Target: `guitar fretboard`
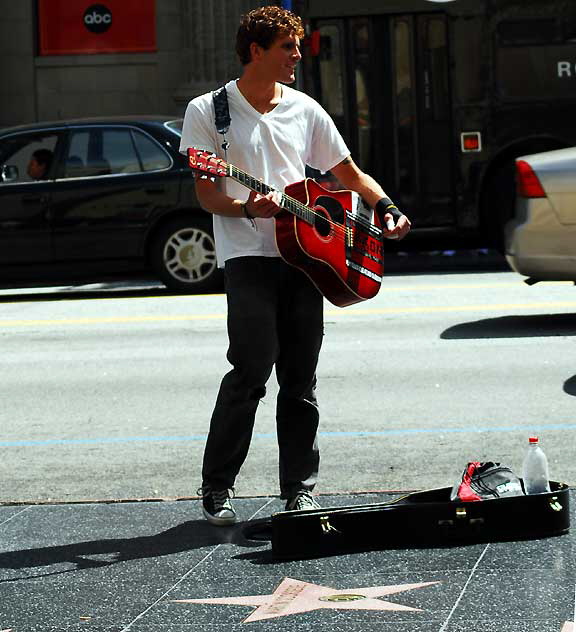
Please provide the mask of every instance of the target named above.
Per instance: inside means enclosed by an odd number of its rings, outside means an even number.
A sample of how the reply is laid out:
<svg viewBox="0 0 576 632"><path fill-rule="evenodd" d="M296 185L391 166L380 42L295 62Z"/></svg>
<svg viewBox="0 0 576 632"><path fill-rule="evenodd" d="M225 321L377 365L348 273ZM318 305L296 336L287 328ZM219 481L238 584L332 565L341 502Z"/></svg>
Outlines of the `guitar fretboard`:
<svg viewBox="0 0 576 632"><path fill-rule="evenodd" d="M262 195L266 195L275 189L234 166L228 163L228 176L235 180L244 186ZM289 212L311 225L314 224L314 218L316 214L314 210L292 197L282 193L281 196L280 206Z"/></svg>

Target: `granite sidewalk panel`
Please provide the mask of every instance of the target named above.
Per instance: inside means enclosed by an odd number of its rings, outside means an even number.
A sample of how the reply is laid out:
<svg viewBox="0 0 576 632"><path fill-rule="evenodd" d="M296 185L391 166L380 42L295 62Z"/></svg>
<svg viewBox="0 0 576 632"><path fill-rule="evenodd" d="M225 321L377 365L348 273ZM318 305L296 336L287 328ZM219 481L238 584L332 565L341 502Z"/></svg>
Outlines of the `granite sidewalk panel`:
<svg viewBox="0 0 576 632"><path fill-rule="evenodd" d="M279 630L350 632L373 630L388 632L573 632L576 574L573 535L525 541L426 548L402 548L353 553L306 560L275 561L268 543L247 541L242 534L243 523L283 509L279 498L236 498L235 503L240 522L233 527L215 528L204 521L197 500L146 502L0 506L0 632L55 632L87 630L92 632L243 631ZM395 495L384 493L319 497L325 507L386 501Z"/></svg>

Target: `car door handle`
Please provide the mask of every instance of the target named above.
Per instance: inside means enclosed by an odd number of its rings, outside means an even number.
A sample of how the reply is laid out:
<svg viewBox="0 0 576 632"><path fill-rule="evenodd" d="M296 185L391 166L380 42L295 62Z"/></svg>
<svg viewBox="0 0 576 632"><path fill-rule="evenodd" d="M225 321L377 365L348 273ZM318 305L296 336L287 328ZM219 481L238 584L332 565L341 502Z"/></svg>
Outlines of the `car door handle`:
<svg viewBox="0 0 576 632"><path fill-rule="evenodd" d="M157 186L159 187L150 187L145 189L145 192L151 194L161 194L165 193L165 187L161 186Z"/></svg>
<svg viewBox="0 0 576 632"><path fill-rule="evenodd" d="M42 201L42 197L43 196L39 195L29 194L31 195L24 195L22 198L22 202L25 203L39 203Z"/></svg>
<svg viewBox="0 0 576 632"><path fill-rule="evenodd" d="M37 203L44 204L49 201L49 196L40 194L30 194L22 196L22 202L26 204Z"/></svg>

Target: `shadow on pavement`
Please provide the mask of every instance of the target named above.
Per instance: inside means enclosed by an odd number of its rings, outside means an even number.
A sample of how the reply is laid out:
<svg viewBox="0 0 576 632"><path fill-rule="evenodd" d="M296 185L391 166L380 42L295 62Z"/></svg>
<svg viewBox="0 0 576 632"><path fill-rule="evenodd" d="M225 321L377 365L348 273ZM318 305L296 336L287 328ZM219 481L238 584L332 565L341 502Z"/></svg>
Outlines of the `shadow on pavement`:
<svg viewBox="0 0 576 632"><path fill-rule="evenodd" d="M433 274L488 273L505 271L510 272L510 268L504 256L495 251L487 250L469 249L471 250L447 250L425 251L411 250L410 251L386 252L384 265L385 275L391 274L395 275L404 274Z"/></svg>
<svg viewBox="0 0 576 632"><path fill-rule="evenodd" d="M35 288L3 289L0 294L0 303L39 302L47 302L94 299L124 298L170 296L194 296L189 293L170 290L161 285L154 285L143 287L120 283L118 284L99 284L95 286L70 286L59 288Z"/></svg>
<svg viewBox="0 0 576 632"><path fill-rule="evenodd" d="M166 531L150 536L143 536L132 538L95 540L56 546L22 550L0 553L0 568L6 568L15 570L53 566L64 563L75 564L74 568L47 573L39 576L56 575L91 568L95 568L112 565L127 561L161 557L222 544L233 544L238 546L254 548L264 544L246 540L243 535L243 522L230 527L215 528L204 520L185 522ZM25 579L31 579L40 577L36 575L14 579L0 580L0 584Z"/></svg>
<svg viewBox="0 0 576 632"><path fill-rule="evenodd" d="M576 318L574 314L565 313L564 314L518 315L492 318L456 325L445 330L441 335L440 339L465 339L498 338L536 337L547 336L576 336Z"/></svg>
<svg viewBox="0 0 576 632"><path fill-rule="evenodd" d="M93 283L88 282L68 283L45 283L21 285L0 283L0 303L13 303L33 301L42 301L77 300L111 298L122 298L187 295L186 293L169 290L161 283L148 279L136 279L129 281L116 281L112 280ZM412 250L387 252L385 264L385 275L419 274L423 275L441 273L448 274L511 271L503 256L494 251L479 249L467 249L465 250L446 250L426 251Z"/></svg>
<svg viewBox="0 0 576 632"><path fill-rule="evenodd" d="M565 381L563 389L567 394L574 396L576 396L576 375L575 375Z"/></svg>

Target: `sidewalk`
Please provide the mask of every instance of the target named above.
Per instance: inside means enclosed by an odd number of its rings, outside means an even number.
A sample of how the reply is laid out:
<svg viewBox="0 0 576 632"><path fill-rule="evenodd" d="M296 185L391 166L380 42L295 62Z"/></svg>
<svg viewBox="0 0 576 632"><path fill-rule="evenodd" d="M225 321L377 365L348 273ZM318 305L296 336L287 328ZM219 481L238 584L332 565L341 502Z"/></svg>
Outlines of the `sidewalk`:
<svg viewBox="0 0 576 632"><path fill-rule="evenodd" d="M426 549L394 549L280 563L272 558L268 544L243 540L240 524L227 528L213 528L202 519L198 500L17 506L0 506L0 632L58 632L84 630L92 632L274 631L385 632L573 632L576 574L573 533L550 539ZM242 522L283 509L279 498L237 498L234 503ZM320 495L322 506L337 506L385 501L396 494Z"/></svg>

